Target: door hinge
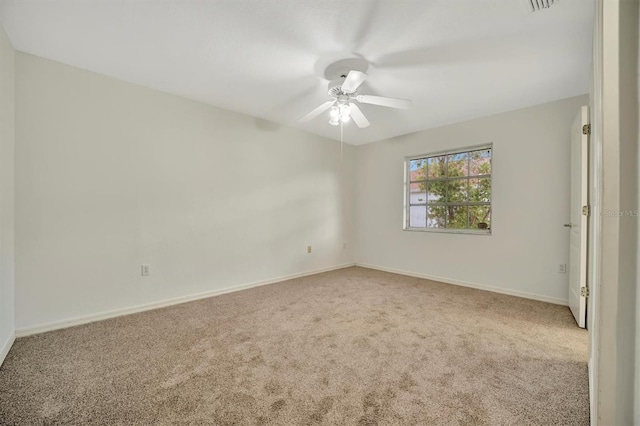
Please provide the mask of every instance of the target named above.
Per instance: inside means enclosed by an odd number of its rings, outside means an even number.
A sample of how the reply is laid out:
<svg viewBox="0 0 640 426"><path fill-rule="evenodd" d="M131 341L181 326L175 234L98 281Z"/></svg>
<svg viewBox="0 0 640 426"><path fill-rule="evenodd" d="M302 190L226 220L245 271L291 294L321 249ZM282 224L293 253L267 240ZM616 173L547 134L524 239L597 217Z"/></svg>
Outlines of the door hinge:
<svg viewBox="0 0 640 426"><path fill-rule="evenodd" d="M591 212L590 205L587 205L582 207L582 214L586 216L589 216Z"/></svg>
<svg viewBox="0 0 640 426"><path fill-rule="evenodd" d="M589 288L587 287L581 287L581 296L587 298L590 296Z"/></svg>
<svg viewBox="0 0 640 426"><path fill-rule="evenodd" d="M585 135L590 135L591 133L591 125L589 124L584 124L582 128L582 133Z"/></svg>

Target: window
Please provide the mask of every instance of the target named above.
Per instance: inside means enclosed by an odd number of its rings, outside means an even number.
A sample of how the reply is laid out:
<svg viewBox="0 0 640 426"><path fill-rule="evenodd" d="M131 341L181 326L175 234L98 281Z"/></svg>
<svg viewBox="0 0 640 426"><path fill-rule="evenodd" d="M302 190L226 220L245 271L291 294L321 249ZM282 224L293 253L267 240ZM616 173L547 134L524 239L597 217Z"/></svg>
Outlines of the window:
<svg viewBox="0 0 640 426"><path fill-rule="evenodd" d="M487 234L491 234L491 174L492 144L465 149L406 158L407 177L405 230L420 230Z"/></svg>

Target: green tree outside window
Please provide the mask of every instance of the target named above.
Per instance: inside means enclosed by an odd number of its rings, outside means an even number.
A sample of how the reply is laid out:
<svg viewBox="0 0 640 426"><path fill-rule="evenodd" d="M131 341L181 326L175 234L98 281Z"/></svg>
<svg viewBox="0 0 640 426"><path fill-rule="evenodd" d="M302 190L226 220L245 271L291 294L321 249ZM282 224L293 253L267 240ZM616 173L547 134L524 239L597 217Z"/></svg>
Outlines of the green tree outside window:
<svg viewBox="0 0 640 426"><path fill-rule="evenodd" d="M409 181L410 185L409 196L409 228L438 228L464 230L491 230L491 169L492 147L484 147L465 151L426 156L409 160Z"/></svg>

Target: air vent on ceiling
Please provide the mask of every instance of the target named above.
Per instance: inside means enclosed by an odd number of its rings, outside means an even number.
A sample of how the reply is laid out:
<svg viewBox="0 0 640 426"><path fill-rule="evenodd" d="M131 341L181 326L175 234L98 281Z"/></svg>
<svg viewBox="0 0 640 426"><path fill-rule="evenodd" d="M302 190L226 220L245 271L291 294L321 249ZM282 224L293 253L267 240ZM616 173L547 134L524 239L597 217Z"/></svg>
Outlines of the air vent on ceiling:
<svg viewBox="0 0 640 426"><path fill-rule="evenodd" d="M549 8L549 6L550 8L553 4L558 2L558 0L522 0L525 5L529 10L530 12L534 12Z"/></svg>

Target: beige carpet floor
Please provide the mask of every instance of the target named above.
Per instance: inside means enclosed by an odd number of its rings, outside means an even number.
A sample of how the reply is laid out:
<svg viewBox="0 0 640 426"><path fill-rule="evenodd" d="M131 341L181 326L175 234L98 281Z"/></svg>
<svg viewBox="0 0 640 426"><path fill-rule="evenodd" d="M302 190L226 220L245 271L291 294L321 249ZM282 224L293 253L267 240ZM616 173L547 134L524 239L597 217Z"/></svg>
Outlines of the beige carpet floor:
<svg viewBox="0 0 640 426"><path fill-rule="evenodd" d="M152 311L18 339L0 369L0 423L4 425L58 424L99 425L413 425L446 424L459 425L587 425L589 420L586 331L577 328L568 308L524 299L371 270L353 267Z"/></svg>

